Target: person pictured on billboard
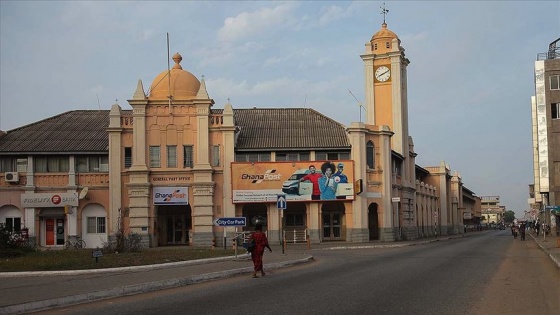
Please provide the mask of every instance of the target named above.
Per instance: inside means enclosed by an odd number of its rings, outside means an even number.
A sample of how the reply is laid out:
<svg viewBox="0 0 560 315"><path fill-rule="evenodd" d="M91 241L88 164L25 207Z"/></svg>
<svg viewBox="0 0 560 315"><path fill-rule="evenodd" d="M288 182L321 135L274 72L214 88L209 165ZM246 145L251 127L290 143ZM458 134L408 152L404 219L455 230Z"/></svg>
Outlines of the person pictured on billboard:
<svg viewBox="0 0 560 315"><path fill-rule="evenodd" d="M319 185L321 200L331 200L336 199L336 189L338 184L335 180L333 175L333 171L335 167L334 163L328 161L323 163L321 167L322 172L323 176L319 178Z"/></svg>
<svg viewBox="0 0 560 315"><path fill-rule="evenodd" d="M313 200L320 200L321 198L321 192L319 188L319 179L321 176L320 174L316 173L316 169L314 165L310 165L309 168L310 173L306 175L300 179L300 182L309 181L313 184L313 188L311 198Z"/></svg>
<svg viewBox="0 0 560 315"><path fill-rule="evenodd" d="M347 174L343 174L344 170L344 164L341 162L340 161L337 165L337 171L334 175L335 182L338 184L341 183L348 183L348 179L346 175ZM346 199L346 196L337 196L336 199Z"/></svg>
<svg viewBox="0 0 560 315"><path fill-rule="evenodd" d="M348 183L348 179L346 175L344 173L343 175L344 168L344 164L340 162L339 162L337 166L337 171L334 175L335 179L337 183Z"/></svg>

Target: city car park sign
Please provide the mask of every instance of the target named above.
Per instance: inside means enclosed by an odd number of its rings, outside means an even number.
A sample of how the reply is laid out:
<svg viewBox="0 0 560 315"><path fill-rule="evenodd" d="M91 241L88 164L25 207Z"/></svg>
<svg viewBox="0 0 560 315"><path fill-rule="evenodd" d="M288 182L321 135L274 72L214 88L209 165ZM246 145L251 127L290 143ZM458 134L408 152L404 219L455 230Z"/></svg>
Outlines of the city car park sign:
<svg viewBox="0 0 560 315"><path fill-rule="evenodd" d="M222 227L231 226L246 226L246 217L232 217L230 218L219 218L215 219L213 223L214 223L215 226L224 226Z"/></svg>

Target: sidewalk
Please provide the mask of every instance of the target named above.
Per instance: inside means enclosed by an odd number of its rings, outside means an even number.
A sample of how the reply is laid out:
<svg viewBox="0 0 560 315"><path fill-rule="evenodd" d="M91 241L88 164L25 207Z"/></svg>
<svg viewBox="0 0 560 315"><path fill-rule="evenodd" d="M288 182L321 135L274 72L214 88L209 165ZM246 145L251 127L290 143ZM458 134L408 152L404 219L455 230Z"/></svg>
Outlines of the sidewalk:
<svg viewBox="0 0 560 315"><path fill-rule="evenodd" d="M142 293L242 275L250 275L252 271L252 262L247 254L240 254L236 257L225 257L147 266L94 270L41 272L0 273L0 314L16 314L69 305L90 302L98 300ZM264 265L266 271L312 262L314 250L329 250L403 247L447 240L458 237L466 237L478 234L478 232L466 234L404 242L382 243L378 242L364 243L351 243L347 242L314 244L309 248L304 244L289 244L283 255L281 246L272 246L273 253L265 252ZM556 248L556 237L548 237L544 243L541 236L538 240L528 233L527 241L535 240L560 269L560 248Z"/></svg>
<svg viewBox="0 0 560 315"><path fill-rule="evenodd" d="M528 241L534 240L538 245L550 258L556 265L560 270L560 238L552 235L548 235L543 240L543 236L541 233L538 237L532 233L526 233L526 239Z"/></svg>

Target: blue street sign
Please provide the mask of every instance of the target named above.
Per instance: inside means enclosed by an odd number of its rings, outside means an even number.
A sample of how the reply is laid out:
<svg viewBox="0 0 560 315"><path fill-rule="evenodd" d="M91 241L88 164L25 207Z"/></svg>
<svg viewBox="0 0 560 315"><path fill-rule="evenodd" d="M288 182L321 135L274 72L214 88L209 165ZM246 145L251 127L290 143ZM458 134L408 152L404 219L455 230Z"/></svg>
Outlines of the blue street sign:
<svg viewBox="0 0 560 315"><path fill-rule="evenodd" d="M246 226L246 217L234 217L230 218L218 218L213 221L214 225L217 226L221 226L225 227L230 226Z"/></svg>
<svg viewBox="0 0 560 315"><path fill-rule="evenodd" d="M287 205L286 194L278 194L277 197L277 208L281 210L286 209L287 207Z"/></svg>
<svg viewBox="0 0 560 315"><path fill-rule="evenodd" d="M550 206L545 206L545 210L556 210L556 211L560 210L560 206L552 205L548 205Z"/></svg>

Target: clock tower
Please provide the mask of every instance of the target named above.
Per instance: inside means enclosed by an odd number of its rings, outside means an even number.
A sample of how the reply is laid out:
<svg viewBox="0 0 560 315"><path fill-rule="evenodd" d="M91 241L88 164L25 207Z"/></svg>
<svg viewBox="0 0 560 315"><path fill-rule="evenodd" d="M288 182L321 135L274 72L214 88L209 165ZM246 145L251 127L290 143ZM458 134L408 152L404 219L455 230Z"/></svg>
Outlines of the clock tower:
<svg viewBox="0 0 560 315"><path fill-rule="evenodd" d="M366 123L373 125L387 125L395 133L391 141L391 148L406 158L409 152L408 114L407 93L407 75L406 68L410 61L405 57L404 48L400 46L401 41L396 34L387 28L385 21L380 30L374 34L370 41L366 45L366 53L360 56L364 62L365 71L366 115Z"/></svg>

